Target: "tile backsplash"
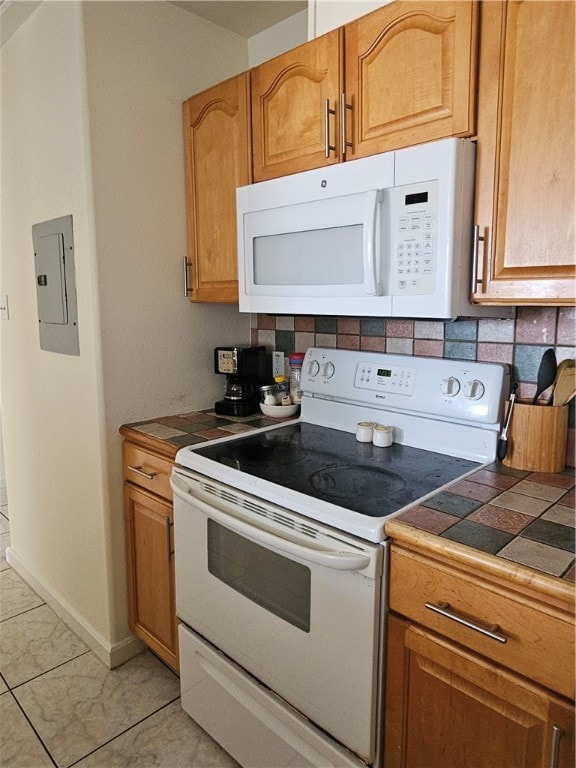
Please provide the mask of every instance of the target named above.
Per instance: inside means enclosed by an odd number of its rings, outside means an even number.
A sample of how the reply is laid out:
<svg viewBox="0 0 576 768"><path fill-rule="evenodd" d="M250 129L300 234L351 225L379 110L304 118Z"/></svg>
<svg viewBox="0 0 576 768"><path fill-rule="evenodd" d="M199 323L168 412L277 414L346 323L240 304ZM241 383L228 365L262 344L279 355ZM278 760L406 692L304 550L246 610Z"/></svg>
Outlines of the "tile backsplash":
<svg viewBox="0 0 576 768"><path fill-rule="evenodd" d="M535 393L538 366L544 350L553 346L558 360L576 357L576 309L572 307L518 307L516 319L459 319L452 322L375 318L271 315L260 314L251 316L251 343L264 345L270 350L282 350L286 355L294 351L304 351L311 346L381 352L396 354L503 363L511 366L513 380L519 383L518 393L520 400L530 400ZM568 464L574 467L575 400L571 402L569 419Z"/></svg>

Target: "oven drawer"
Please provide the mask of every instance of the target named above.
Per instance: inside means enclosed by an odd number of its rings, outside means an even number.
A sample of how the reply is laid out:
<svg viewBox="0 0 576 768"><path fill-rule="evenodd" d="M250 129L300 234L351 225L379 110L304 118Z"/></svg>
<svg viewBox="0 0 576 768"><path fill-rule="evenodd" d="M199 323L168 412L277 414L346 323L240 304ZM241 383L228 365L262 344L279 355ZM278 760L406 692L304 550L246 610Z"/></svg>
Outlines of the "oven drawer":
<svg viewBox="0 0 576 768"><path fill-rule="evenodd" d="M123 456L124 476L126 480L150 491L167 500L172 500L172 491L170 485L170 478L173 465L172 461L162 458L127 441L123 442Z"/></svg>
<svg viewBox="0 0 576 768"><path fill-rule="evenodd" d="M242 765L253 768L365 768L365 764L313 726L309 722L230 660L182 623L179 628L180 646L181 699L183 709Z"/></svg>
<svg viewBox="0 0 576 768"><path fill-rule="evenodd" d="M391 558L390 609L459 643L569 698L574 698L574 618L552 606L489 579L485 574L464 572L447 561L429 558L424 554L393 544Z"/></svg>

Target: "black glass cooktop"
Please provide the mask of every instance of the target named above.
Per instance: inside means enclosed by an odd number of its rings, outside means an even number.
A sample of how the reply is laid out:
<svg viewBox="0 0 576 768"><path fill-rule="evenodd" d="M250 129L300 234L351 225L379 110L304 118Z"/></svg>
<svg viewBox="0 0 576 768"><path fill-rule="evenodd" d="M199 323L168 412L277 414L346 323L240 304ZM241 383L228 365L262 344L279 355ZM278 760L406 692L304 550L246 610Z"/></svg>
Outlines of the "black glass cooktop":
<svg viewBox="0 0 576 768"><path fill-rule="evenodd" d="M301 493L373 517L381 517L392 513L464 474L480 466L478 462L452 457L429 451L396 444L386 448L375 447L370 443L359 443L354 434L305 423L297 423L268 431L260 432L221 444L210 444L193 452L235 469Z"/></svg>

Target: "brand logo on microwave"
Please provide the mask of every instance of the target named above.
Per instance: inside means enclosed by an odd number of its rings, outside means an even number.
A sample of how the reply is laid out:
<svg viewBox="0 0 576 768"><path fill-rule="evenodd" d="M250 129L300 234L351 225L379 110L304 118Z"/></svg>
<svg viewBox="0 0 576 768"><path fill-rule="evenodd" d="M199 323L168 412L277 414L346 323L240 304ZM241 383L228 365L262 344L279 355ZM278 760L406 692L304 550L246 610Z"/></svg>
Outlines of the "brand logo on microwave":
<svg viewBox="0 0 576 768"><path fill-rule="evenodd" d="M376 399L380 399L384 400L386 399L386 395L383 395L377 394L375 395Z"/></svg>

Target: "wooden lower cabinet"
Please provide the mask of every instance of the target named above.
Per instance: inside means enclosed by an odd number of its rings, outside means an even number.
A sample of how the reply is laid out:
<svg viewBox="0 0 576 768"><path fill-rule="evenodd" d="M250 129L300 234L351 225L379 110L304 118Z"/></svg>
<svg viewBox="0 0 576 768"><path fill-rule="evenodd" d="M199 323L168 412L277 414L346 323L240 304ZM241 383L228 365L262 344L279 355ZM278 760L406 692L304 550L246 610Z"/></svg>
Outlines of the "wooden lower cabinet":
<svg viewBox="0 0 576 768"><path fill-rule="evenodd" d="M393 538L391 553L384 737L385 768L574 768L575 609L574 590L570 583L457 545L454 550L447 541L391 520L385 531Z"/></svg>
<svg viewBox="0 0 576 768"><path fill-rule="evenodd" d="M173 510L170 502L126 481L124 488L124 498L129 595L130 624L132 631L175 671L179 670L177 623L175 607L175 594L173 548Z"/></svg>
<svg viewBox="0 0 576 768"><path fill-rule="evenodd" d="M574 707L547 691L444 638L419 626L392 615L389 619L385 741L385 768L529 768L567 768L574 765Z"/></svg>

